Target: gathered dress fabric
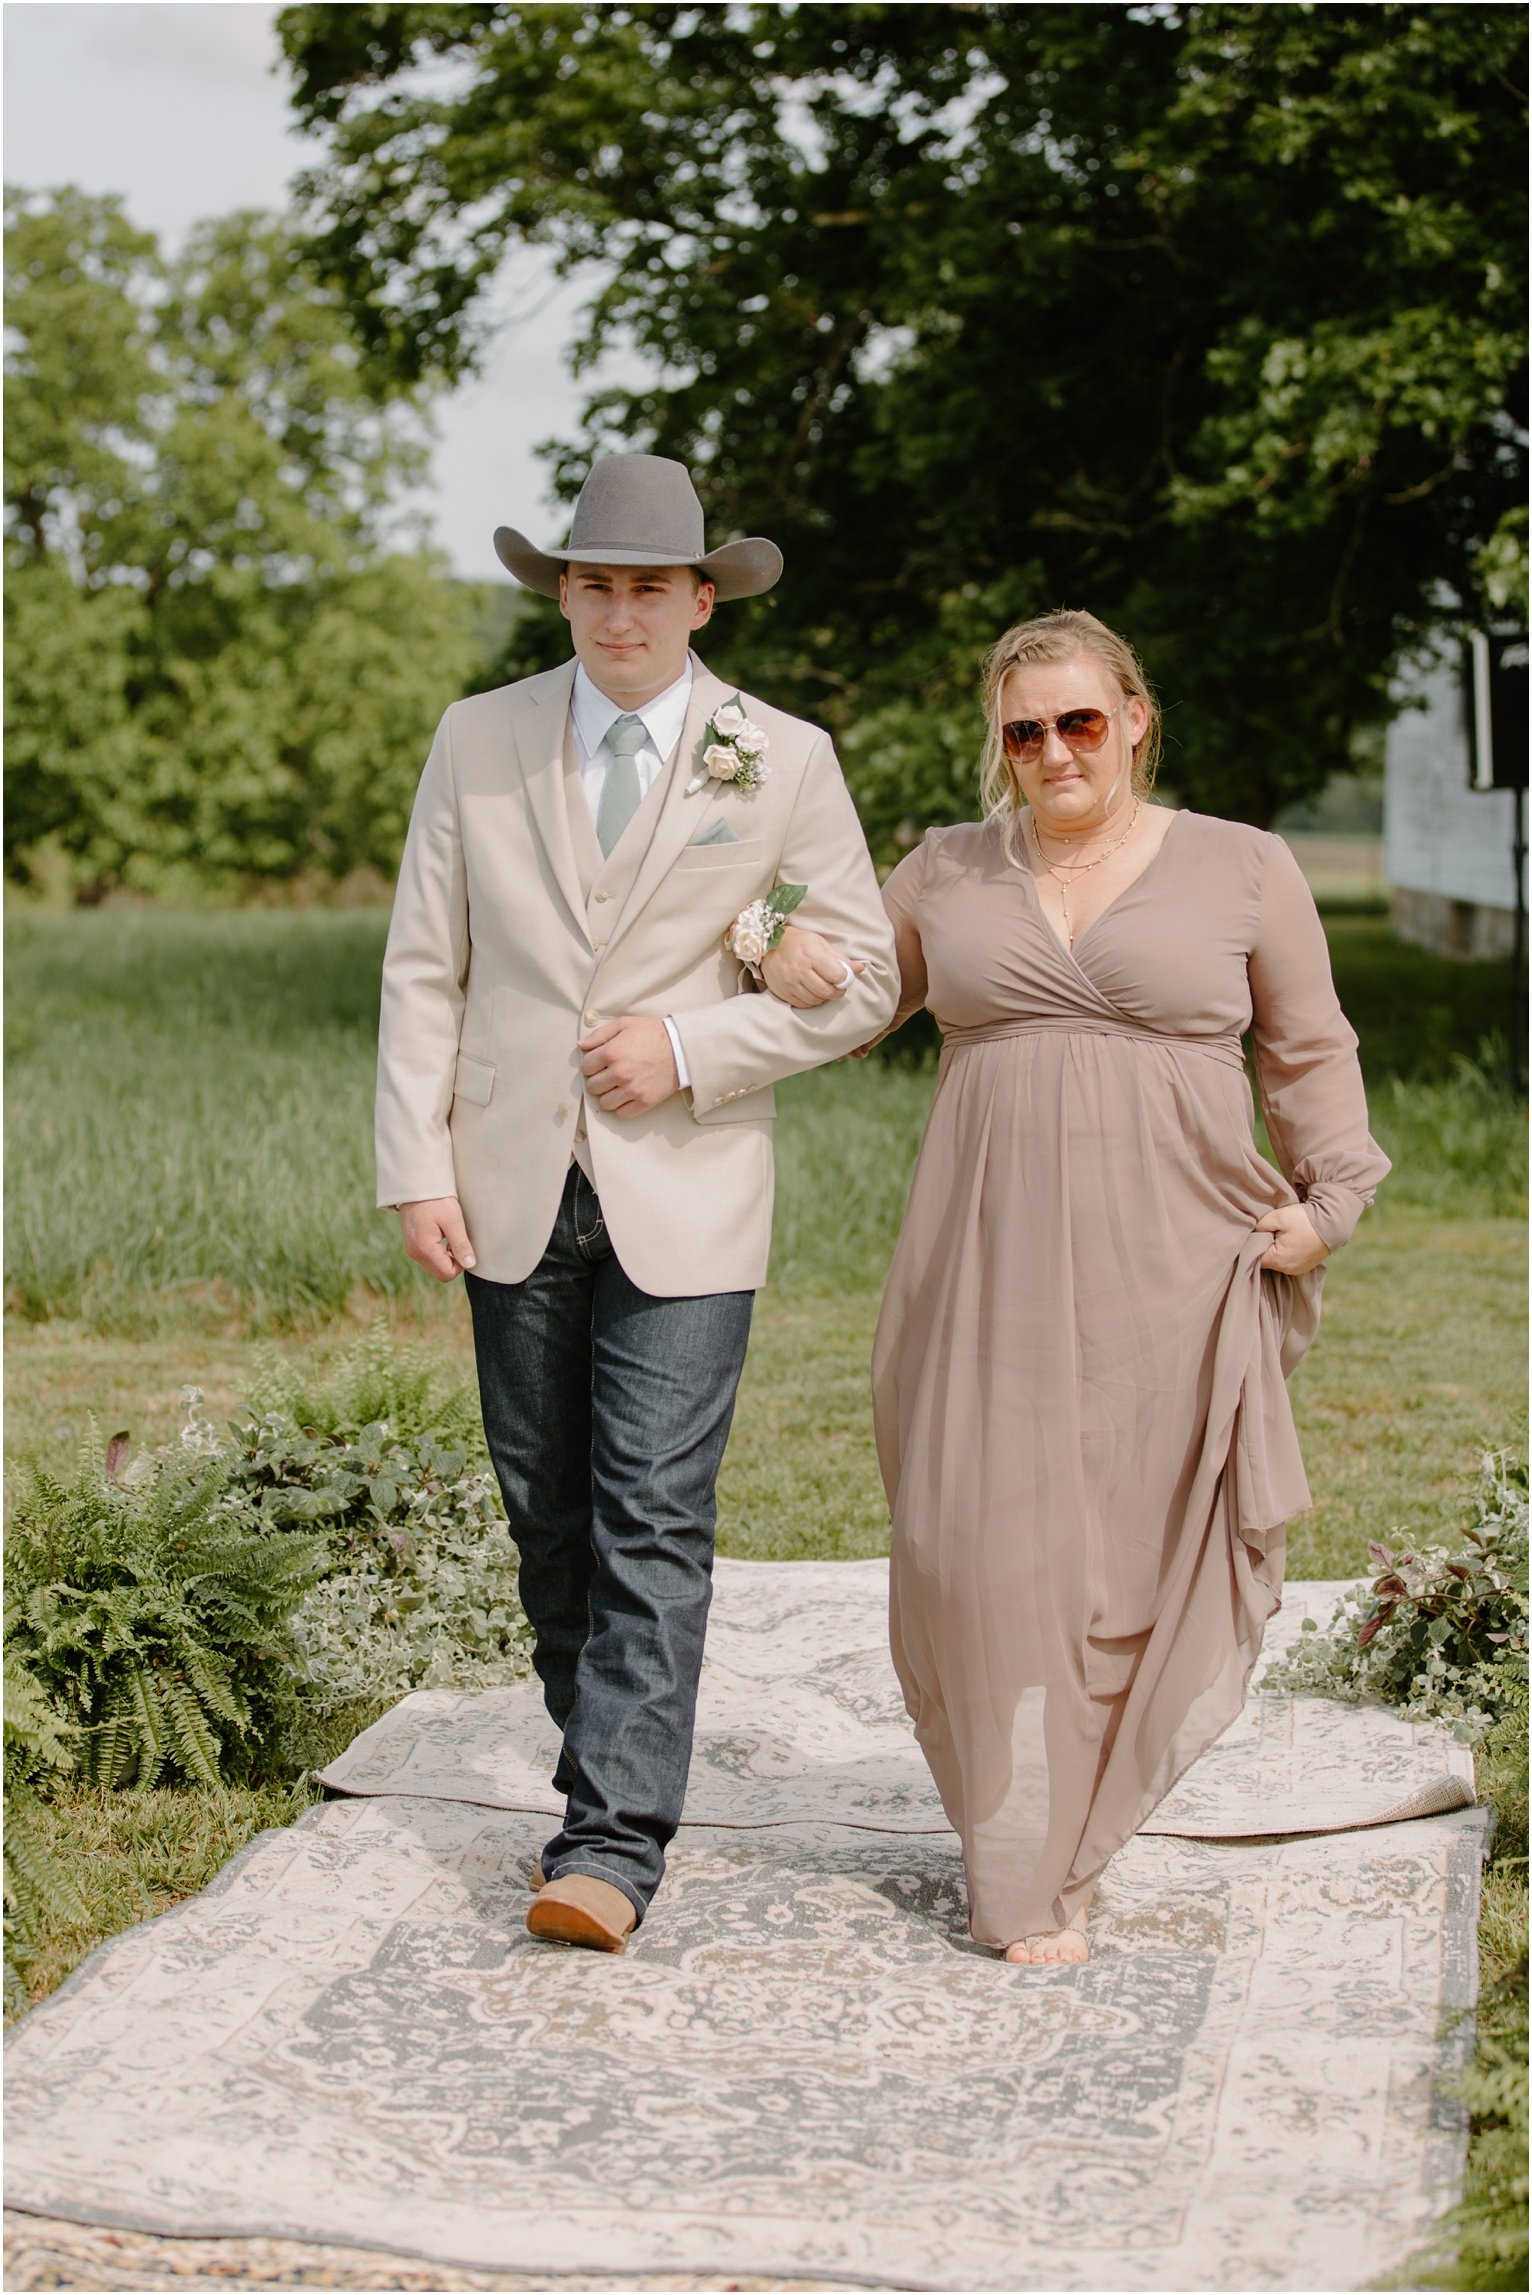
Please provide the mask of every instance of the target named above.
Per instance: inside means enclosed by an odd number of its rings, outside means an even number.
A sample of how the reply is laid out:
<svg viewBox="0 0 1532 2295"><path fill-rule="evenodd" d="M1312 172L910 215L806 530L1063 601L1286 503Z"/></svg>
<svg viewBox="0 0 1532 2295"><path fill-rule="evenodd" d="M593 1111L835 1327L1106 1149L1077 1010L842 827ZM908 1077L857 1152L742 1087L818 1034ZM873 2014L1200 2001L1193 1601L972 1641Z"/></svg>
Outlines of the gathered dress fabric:
<svg viewBox="0 0 1532 2295"><path fill-rule="evenodd" d="M1294 1279L1261 1271L1271 1240L1255 1220L1300 1199L1329 1247L1343 1244L1390 1166L1370 1138L1355 1036L1337 1005L1323 929L1295 859L1275 835L1182 811L1144 871L1066 948L995 821L931 830L884 887L891 916L920 935L926 979L907 983L900 1018L926 1003L945 1034L938 1082L878 1323L873 1372L878 1454L892 1514L891 1621L894 1660L917 1735L965 1855L972 1935L996 1947L1067 1925L1115 1852L1239 1712L1267 1619L1280 1604L1286 1521L1310 1501L1285 1383L1317 1328L1321 1272ZM1257 1152L1242 1038L1248 1030L1269 1137L1280 1171Z"/></svg>

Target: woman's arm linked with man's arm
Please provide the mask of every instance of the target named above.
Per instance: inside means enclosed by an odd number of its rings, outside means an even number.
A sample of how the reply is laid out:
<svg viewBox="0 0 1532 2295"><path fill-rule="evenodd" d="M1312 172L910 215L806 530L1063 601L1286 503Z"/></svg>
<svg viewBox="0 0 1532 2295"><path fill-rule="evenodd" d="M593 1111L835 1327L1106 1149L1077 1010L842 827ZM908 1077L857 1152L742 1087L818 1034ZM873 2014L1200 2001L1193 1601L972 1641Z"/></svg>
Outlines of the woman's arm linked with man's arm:
<svg viewBox="0 0 1532 2295"><path fill-rule="evenodd" d="M788 923L776 949L769 952L759 968L766 989L796 1009L813 1008L844 992L851 975L862 970L854 951L841 951L821 934ZM860 1059L925 1006L928 990L927 970L918 926L919 882L924 851L923 845L898 866L883 888L884 907L894 932L899 979L898 1007L886 1027L852 1054Z"/></svg>

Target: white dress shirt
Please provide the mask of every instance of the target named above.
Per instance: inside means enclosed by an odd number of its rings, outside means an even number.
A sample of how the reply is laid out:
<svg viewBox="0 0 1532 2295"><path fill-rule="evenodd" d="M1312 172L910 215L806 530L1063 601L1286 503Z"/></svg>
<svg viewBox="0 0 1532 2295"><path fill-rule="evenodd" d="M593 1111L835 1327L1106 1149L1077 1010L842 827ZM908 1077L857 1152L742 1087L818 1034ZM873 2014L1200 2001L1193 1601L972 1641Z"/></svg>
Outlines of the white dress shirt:
<svg viewBox="0 0 1532 2295"><path fill-rule="evenodd" d="M600 691L581 664L577 667L571 698L571 711L581 768L581 781L593 820L597 819L612 756L606 737L619 717L630 714L641 718L650 738L635 754L641 797L646 797L683 730L693 679L693 665L689 656L681 676L658 696L632 711Z"/></svg>
<svg viewBox="0 0 1532 2295"><path fill-rule="evenodd" d="M599 690L581 662L576 669L570 707L581 771L581 784L595 823L613 756L606 737L619 717L630 714L642 719L650 739L634 755L642 799L647 797L665 761L682 736L694 674L689 654L681 676L660 694L631 712ZM667 1014L663 1023L670 1041L680 1088L689 1088L691 1080L677 1027Z"/></svg>

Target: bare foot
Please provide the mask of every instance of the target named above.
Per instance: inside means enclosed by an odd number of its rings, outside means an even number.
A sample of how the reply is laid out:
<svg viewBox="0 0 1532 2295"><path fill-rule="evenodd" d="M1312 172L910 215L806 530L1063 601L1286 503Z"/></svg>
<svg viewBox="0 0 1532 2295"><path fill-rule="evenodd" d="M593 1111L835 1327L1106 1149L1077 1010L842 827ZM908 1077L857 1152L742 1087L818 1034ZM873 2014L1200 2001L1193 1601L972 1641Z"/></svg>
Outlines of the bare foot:
<svg viewBox="0 0 1532 2295"><path fill-rule="evenodd" d="M1008 1963L1030 1965L1078 1965L1087 1962L1090 1956L1086 1932L1087 1912L1084 1907L1073 1916L1069 1926L1060 1931L1047 1932L1023 1938L1006 1948L1004 1958Z"/></svg>

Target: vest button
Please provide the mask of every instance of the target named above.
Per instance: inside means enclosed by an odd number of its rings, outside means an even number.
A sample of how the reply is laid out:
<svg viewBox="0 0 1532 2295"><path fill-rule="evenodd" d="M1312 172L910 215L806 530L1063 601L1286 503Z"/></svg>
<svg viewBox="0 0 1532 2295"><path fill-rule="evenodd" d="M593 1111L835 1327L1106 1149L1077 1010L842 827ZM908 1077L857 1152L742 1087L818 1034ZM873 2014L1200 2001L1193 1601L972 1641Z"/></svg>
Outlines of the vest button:
<svg viewBox="0 0 1532 2295"><path fill-rule="evenodd" d="M584 1026L593 1027L599 1024L602 1015L594 1007L584 1014Z"/></svg>
<svg viewBox="0 0 1532 2295"><path fill-rule="evenodd" d="M569 1104L565 1102L560 1102L554 1112L555 1120L560 1121L567 1120L571 1112Z"/></svg>

